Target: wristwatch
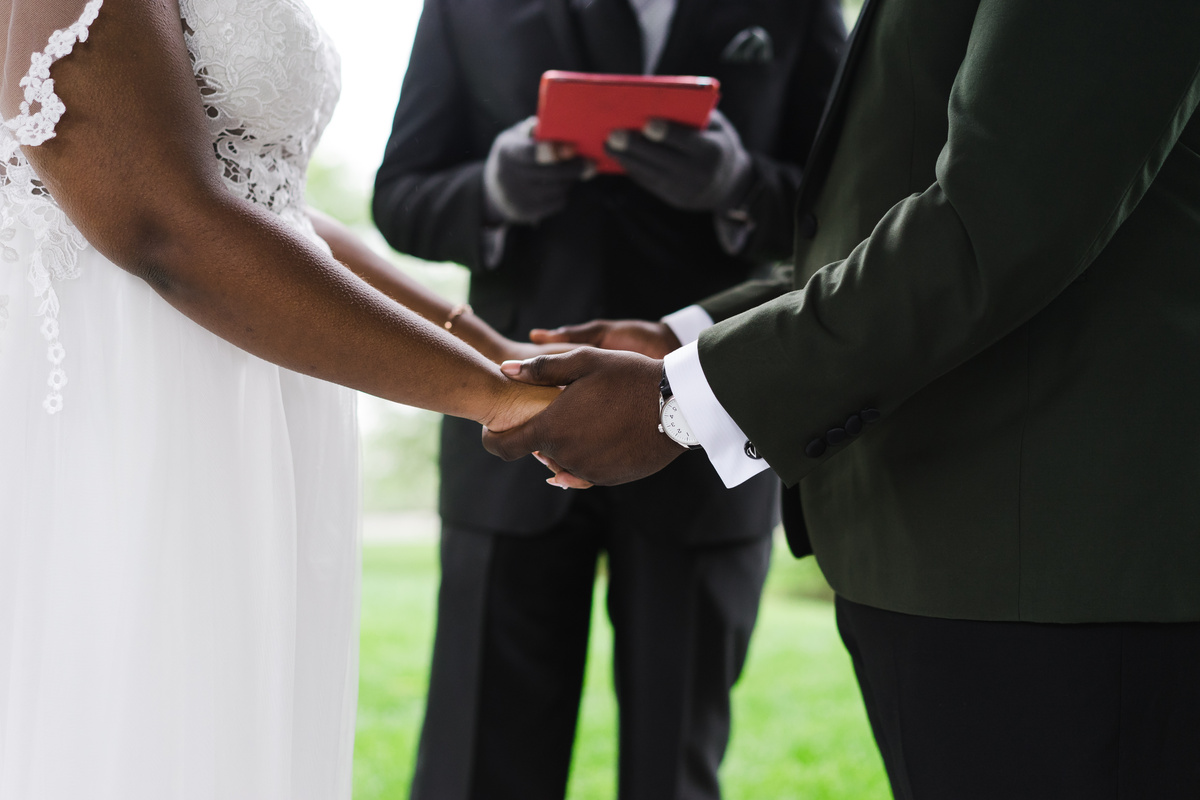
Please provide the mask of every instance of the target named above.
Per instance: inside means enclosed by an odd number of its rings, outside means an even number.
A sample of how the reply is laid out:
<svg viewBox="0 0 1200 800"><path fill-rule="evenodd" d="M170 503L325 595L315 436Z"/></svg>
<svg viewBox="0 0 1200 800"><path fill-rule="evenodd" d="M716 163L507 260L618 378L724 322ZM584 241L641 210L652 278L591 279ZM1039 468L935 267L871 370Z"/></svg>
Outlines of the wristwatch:
<svg viewBox="0 0 1200 800"><path fill-rule="evenodd" d="M691 430L679 407L678 401L674 396L664 367L660 384L659 413L660 423L658 427L659 432L664 434L674 442L689 450L703 449Z"/></svg>

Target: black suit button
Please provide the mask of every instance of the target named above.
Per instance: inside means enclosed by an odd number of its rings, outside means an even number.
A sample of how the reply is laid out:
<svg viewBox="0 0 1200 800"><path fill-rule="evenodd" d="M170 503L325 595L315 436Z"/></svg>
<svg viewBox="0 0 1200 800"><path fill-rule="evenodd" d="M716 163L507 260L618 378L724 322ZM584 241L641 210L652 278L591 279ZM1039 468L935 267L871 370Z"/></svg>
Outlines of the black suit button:
<svg viewBox="0 0 1200 800"><path fill-rule="evenodd" d="M881 418L881 414L877 409L871 408L861 410L859 416L861 417L862 421L869 424L875 422Z"/></svg>
<svg viewBox="0 0 1200 800"><path fill-rule="evenodd" d="M817 231L817 218L810 212L801 216L797 223L797 235L804 239L813 239Z"/></svg>
<svg viewBox="0 0 1200 800"><path fill-rule="evenodd" d="M863 419L858 415L852 415L847 420L844 426L846 433L851 436L856 436L861 432L863 425Z"/></svg>
<svg viewBox="0 0 1200 800"><path fill-rule="evenodd" d="M809 458L818 458L825 453L827 446L825 438L818 438L813 440L806 446L805 453Z"/></svg>
<svg viewBox="0 0 1200 800"><path fill-rule="evenodd" d="M828 444L835 446L841 443L847 439L847 433L845 429L841 428L833 428L826 432L825 440Z"/></svg>

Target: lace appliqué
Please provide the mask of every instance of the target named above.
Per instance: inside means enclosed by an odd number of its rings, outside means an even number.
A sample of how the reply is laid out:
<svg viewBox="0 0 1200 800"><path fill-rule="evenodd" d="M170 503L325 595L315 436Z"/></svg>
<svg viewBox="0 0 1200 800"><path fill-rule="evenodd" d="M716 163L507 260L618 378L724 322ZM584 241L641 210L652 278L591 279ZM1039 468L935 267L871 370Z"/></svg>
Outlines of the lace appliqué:
<svg viewBox="0 0 1200 800"><path fill-rule="evenodd" d="M90 27L98 15L104 0L90 0L79 19L74 24L51 35L46 50L32 55L30 70L19 84L25 91L18 115L0 126L0 203L0 258L9 263L19 261L18 253L10 246L18 225L32 231L35 243L29 262L28 279L39 301L38 314L43 317L41 332L47 343L47 358L52 366L47 382L49 391L42 404L51 415L61 411L64 404L62 389L67 385L67 375L62 366L66 354L59 337L59 301L53 283L79 277L78 257L88 243L49 194L20 150L21 146L39 146L55 136L56 127L67 108L55 92L50 70L54 63L70 54L78 43L86 41ZM7 322L7 308L0 321Z"/></svg>
<svg viewBox="0 0 1200 800"><path fill-rule="evenodd" d="M330 118L340 91L340 68L338 55L303 3L291 0L268 3L239 3L228 0L182 0L181 5L185 36L223 180L232 193L273 212L294 226L308 228L304 207L305 177L311 153Z"/></svg>

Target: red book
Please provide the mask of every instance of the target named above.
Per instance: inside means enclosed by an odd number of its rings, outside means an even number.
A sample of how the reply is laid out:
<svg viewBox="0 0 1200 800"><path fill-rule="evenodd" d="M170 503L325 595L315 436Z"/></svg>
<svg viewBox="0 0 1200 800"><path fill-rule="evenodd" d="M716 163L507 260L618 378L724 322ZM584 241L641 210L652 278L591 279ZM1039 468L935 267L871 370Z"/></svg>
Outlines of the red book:
<svg viewBox="0 0 1200 800"><path fill-rule="evenodd" d="M698 128L706 127L720 96L719 81L711 77L610 75L551 70L541 77L536 139L573 144L580 156L594 160L600 173L619 174L625 170L606 155L603 145L611 131L619 129L640 130L650 118L659 118Z"/></svg>

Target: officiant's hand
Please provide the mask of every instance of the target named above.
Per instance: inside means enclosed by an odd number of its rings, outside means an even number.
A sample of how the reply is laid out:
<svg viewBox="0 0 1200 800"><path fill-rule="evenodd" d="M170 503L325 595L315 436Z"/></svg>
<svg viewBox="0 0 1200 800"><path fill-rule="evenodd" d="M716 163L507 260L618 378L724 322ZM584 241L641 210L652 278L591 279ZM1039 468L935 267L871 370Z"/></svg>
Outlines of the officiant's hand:
<svg viewBox="0 0 1200 800"><path fill-rule="evenodd" d="M610 135L605 146L606 152L623 166L631 179L672 207L692 211L726 211L740 205L749 191L753 180L753 163L733 125L718 111L714 110L708 127L702 130L658 119L649 120L641 131L616 130Z"/></svg>
<svg viewBox="0 0 1200 800"><path fill-rule="evenodd" d="M659 360L682 345L670 327L664 323L639 320L595 320L587 323L560 327L552 330L536 329L529 332L532 343L543 345L565 344L588 345L602 349L631 351Z"/></svg>
<svg viewBox="0 0 1200 800"><path fill-rule="evenodd" d="M658 430L659 385L663 368L662 361L632 353L603 351L585 347L563 355L543 356L522 362L506 362L500 369L511 378L531 384L564 387L562 392L546 409L526 423L503 433L484 431L484 445L491 453L510 461L536 452L579 479L604 486L629 482L657 472L685 451Z"/></svg>
<svg viewBox="0 0 1200 800"><path fill-rule="evenodd" d="M594 163L577 156L570 145L537 141L532 137L538 118L530 117L500 133L494 141L484 168L484 189L487 214L491 222L533 224L560 211L566 205L571 188L582 179L594 173Z"/></svg>

